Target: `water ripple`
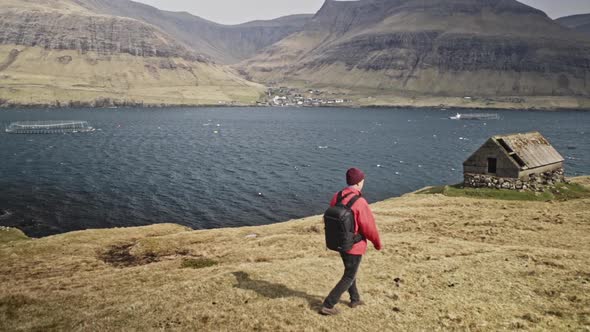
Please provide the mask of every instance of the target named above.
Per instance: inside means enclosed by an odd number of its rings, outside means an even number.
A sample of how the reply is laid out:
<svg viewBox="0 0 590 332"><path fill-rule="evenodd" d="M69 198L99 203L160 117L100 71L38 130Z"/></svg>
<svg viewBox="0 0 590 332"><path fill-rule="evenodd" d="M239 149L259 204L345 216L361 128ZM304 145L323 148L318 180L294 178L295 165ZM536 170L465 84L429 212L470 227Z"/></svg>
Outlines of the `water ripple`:
<svg viewBox="0 0 590 332"><path fill-rule="evenodd" d="M500 112L503 120L484 123L447 120L454 113L435 110L338 109L177 108L173 109L63 110L9 110L0 113L0 127L15 121L72 118L88 121L100 131L87 135L28 136L0 134L0 209L10 211L11 215L0 218L0 225L20 227L34 237L81 229L141 225L166 222L183 224L197 229L266 224L321 213L333 193L345 185L343 174L349 166L361 167L367 173L366 196L370 201L381 200L429 185L461 182L462 162L490 136L497 134L540 130L566 158L569 175L590 174L590 113L578 112L545 113L528 111Z"/></svg>

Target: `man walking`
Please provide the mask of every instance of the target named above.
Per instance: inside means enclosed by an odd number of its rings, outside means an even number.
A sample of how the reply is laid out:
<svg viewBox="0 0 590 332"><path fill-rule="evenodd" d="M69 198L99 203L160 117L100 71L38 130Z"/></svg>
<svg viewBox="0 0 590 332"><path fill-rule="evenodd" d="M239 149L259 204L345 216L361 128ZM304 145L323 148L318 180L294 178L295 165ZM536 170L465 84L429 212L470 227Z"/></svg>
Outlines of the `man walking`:
<svg viewBox="0 0 590 332"><path fill-rule="evenodd" d="M360 241L355 243L350 251L340 252L345 269L342 278L326 298L320 311L321 315L334 315L340 313L335 307L344 292L348 291L350 298L349 306L353 308L364 304L360 297L357 287L356 276L358 270L363 256L366 252L367 248L367 240L373 243L375 249L382 250L382 245L376 225L374 217L367 202L362 196L361 192L364 185L365 175L360 169L352 168L346 172L346 179L349 186L339 193L335 194L330 204L332 207L339 203L346 205L352 200L353 204L350 208L353 213L355 222L354 229L355 235L360 235Z"/></svg>

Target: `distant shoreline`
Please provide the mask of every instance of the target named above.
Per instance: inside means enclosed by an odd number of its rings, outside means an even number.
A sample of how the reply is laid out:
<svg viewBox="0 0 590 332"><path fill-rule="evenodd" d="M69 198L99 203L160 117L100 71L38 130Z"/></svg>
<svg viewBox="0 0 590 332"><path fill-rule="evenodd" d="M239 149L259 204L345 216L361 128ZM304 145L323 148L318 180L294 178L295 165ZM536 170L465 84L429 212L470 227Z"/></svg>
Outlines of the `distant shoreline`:
<svg viewBox="0 0 590 332"><path fill-rule="evenodd" d="M0 106L0 111L15 109L68 109L87 108L94 109L143 108L154 109L177 108L311 108L334 108L357 109L363 108L382 109L438 109L450 111L475 110L504 111L541 111L552 112L571 111L590 112L590 107L547 107L543 108L533 107L518 107L514 106L510 107L487 107L475 105L471 106L423 106L396 104L389 105L379 104L357 105L347 105L343 104L333 105L309 106L290 105L288 106L263 105L233 104L139 104L115 106L98 106L87 103L83 104L58 106L49 104L13 104Z"/></svg>

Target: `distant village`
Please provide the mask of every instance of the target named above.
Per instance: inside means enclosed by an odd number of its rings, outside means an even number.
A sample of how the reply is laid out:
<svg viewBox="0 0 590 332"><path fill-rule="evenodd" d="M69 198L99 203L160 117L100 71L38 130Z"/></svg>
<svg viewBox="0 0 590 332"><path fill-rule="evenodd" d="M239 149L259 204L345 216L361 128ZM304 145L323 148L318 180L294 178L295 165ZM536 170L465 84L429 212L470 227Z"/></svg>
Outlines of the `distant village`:
<svg viewBox="0 0 590 332"><path fill-rule="evenodd" d="M266 100L258 103L261 106L294 106L307 107L334 106L343 105L351 102L352 101L340 98L325 96L328 94L320 90L312 89L302 91L295 88L279 87L277 88L268 88L266 95Z"/></svg>

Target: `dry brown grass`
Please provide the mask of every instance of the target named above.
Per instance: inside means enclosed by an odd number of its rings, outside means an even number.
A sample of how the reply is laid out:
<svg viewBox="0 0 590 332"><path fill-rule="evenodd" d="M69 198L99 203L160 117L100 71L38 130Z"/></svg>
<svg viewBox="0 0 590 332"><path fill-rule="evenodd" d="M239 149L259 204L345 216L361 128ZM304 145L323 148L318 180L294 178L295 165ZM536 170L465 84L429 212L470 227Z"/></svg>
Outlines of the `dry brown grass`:
<svg viewBox="0 0 590 332"><path fill-rule="evenodd" d="M141 103L152 105L216 105L220 103L250 105L255 104L266 89L261 85L244 80L227 67L175 58L138 57L125 54L103 55L92 52L82 54L77 51L67 50L47 50L37 47L28 47L13 45L0 45L0 99L12 104L55 104L58 100L63 106L72 101L77 102L90 103L98 99L110 99L118 102Z"/></svg>
<svg viewBox="0 0 590 332"><path fill-rule="evenodd" d="M320 331L347 330L381 331L450 330L490 331L523 329L528 330L590 330L590 199L555 202L515 202L410 194L372 205L386 247L381 253L371 249L361 265L359 286L366 305L353 310L345 306L347 298L343 296L340 317L322 317L315 312L342 272L339 256L323 248L322 221L318 216L270 226L194 231L180 226L167 224L136 228L82 231L29 241L18 241L0 245L0 330L200 330L227 331L250 330ZM195 268L182 267L190 261L217 263Z"/></svg>

